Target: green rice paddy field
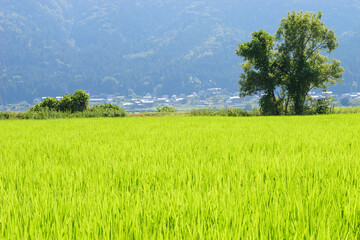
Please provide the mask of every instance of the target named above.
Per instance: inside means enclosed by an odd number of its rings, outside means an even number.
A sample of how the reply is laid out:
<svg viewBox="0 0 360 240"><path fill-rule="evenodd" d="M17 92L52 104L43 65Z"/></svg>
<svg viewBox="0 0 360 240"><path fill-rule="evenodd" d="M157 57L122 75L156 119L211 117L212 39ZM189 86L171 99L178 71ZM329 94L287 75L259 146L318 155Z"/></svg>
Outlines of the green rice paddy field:
<svg viewBox="0 0 360 240"><path fill-rule="evenodd" d="M214 239L360 239L360 114L348 115L307 116L301 117L254 117L242 118L220 117L172 117L150 118L34 120L0 121L0 239Z"/></svg>

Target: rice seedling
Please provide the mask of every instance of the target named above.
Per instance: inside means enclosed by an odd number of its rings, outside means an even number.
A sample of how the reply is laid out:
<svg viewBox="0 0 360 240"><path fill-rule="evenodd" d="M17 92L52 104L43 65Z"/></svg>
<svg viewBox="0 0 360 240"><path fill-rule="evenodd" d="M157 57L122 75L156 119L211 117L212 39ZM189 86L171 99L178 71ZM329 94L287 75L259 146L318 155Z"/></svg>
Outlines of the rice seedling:
<svg viewBox="0 0 360 240"><path fill-rule="evenodd" d="M92 119L12 120L0 122L0 239L185 239L320 239L359 239L360 233L360 116L359 114L293 117L255 117L239 118L217 117L183 117Z"/></svg>

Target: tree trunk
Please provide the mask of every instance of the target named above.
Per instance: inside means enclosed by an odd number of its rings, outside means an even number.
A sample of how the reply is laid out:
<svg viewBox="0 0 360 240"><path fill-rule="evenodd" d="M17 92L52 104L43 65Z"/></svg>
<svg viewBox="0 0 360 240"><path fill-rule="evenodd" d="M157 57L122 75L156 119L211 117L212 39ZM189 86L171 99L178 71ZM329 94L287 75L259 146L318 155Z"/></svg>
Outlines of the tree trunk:
<svg viewBox="0 0 360 240"><path fill-rule="evenodd" d="M285 103L285 115L288 115L288 108L289 100L289 96L287 96Z"/></svg>
<svg viewBox="0 0 360 240"><path fill-rule="evenodd" d="M304 113L304 106L306 94L305 96L302 94L296 94L295 98L294 99L294 106L295 114L298 115L303 115Z"/></svg>

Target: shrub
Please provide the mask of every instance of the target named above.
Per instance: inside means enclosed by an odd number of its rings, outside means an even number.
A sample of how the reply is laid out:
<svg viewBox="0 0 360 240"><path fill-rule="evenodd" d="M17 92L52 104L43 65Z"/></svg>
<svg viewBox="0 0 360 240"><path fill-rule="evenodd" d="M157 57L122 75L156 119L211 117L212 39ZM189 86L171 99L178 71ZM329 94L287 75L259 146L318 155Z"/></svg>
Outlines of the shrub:
<svg viewBox="0 0 360 240"><path fill-rule="evenodd" d="M38 103L30 108L31 111L38 112L43 110L44 109L53 110L57 111L58 109L59 103L56 99L52 97L48 97L43 100L43 102Z"/></svg>
<svg viewBox="0 0 360 240"><path fill-rule="evenodd" d="M45 98L43 102L39 103L42 105L40 106L44 108L46 107L50 110L57 110L58 108L59 103L55 98L51 97L46 97L48 98Z"/></svg>
<svg viewBox="0 0 360 240"><path fill-rule="evenodd" d="M70 94L67 94L65 95L60 99L58 107L58 110L62 112L67 112L67 111L71 112L72 106L72 99Z"/></svg>
<svg viewBox="0 0 360 240"><path fill-rule="evenodd" d="M96 109L101 109L116 110L122 110L124 109L119 106L114 104L106 103L107 104L97 105L91 108Z"/></svg>
<svg viewBox="0 0 360 240"><path fill-rule="evenodd" d="M163 113L170 113L177 112L177 110L172 107L165 106L161 107L163 108L157 107L157 111Z"/></svg>
<svg viewBox="0 0 360 240"><path fill-rule="evenodd" d="M12 112L0 112L0 119L12 119L16 118L16 113Z"/></svg>
<svg viewBox="0 0 360 240"><path fill-rule="evenodd" d="M88 117L124 117L126 116L126 112L124 109L117 105L109 104L104 104L102 105L97 105L92 107L87 111L85 112L85 116Z"/></svg>
<svg viewBox="0 0 360 240"><path fill-rule="evenodd" d="M216 116L218 111L214 109L194 109L189 112L190 117L191 116Z"/></svg>
<svg viewBox="0 0 360 240"><path fill-rule="evenodd" d="M44 108L42 107L42 103L37 103L37 104L32 106L29 111L33 112L37 112L42 110L40 109Z"/></svg>
<svg viewBox="0 0 360 240"><path fill-rule="evenodd" d="M240 109L234 108L224 108L222 109L199 109L191 110L189 113L190 116L229 116L233 117L240 116L257 116L261 115L259 111L258 110L248 111Z"/></svg>
<svg viewBox="0 0 360 240"><path fill-rule="evenodd" d="M247 111L239 109L233 108L224 108L226 109L221 109L216 113L220 116L229 116L233 117L240 116L250 116L250 115Z"/></svg>
<svg viewBox="0 0 360 240"><path fill-rule="evenodd" d="M54 110L50 110L49 108L45 107L43 108L41 108L36 111L31 110L31 109L23 114L22 119L52 119L61 118L65 118L69 116L69 113L65 112L61 112Z"/></svg>
<svg viewBox="0 0 360 240"><path fill-rule="evenodd" d="M305 106L304 109L304 113L307 114L311 115L312 114L328 114L333 112L333 106L331 106L331 102L334 100L331 98L324 98L320 99L310 99L310 105Z"/></svg>

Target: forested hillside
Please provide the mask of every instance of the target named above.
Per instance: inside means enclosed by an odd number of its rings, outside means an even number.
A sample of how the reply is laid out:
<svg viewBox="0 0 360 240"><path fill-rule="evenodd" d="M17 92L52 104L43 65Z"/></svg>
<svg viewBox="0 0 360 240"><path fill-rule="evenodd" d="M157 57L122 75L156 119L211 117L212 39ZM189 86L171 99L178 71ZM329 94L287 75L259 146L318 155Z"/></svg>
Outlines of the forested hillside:
<svg viewBox="0 0 360 240"><path fill-rule="evenodd" d="M234 54L238 43L248 40L252 31L264 29L270 33L275 33L281 18L286 15L287 11L296 10L322 11L326 25L334 29L339 39L340 46L332 56L341 60L346 72L344 76L345 81L334 89L340 92L360 91L360 2L355 0L292 0L288 1L272 0L267 1L259 0L248 1L226 0L222 1L212 0L201 1L155 0L51 0L47 1L33 0L14 1L10 0L1 0L0 5L0 104L14 103L25 100L31 102L36 97L52 95L61 95L81 88L93 94L105 93L127 95L135 92L141 94L148 92L158 95L165 94L187 93L209 87L220 87L236 91L238 78L241 69L237 64L242 60Z"/></svg>

